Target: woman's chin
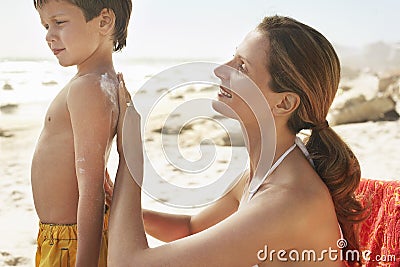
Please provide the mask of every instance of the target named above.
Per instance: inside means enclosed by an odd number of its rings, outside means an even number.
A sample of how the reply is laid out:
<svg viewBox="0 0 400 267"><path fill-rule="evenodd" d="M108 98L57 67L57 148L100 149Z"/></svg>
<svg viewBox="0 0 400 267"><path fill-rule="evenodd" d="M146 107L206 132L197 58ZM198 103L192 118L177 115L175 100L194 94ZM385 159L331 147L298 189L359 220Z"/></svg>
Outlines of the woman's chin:
<svg viewBox="0 0 400 267"><path fill-rule="evenodd" d="M230 107L226 104L218 100L213 100L212 103L212 107L215 111L228 118L238 120L238 116L231 107Z"/></svg>

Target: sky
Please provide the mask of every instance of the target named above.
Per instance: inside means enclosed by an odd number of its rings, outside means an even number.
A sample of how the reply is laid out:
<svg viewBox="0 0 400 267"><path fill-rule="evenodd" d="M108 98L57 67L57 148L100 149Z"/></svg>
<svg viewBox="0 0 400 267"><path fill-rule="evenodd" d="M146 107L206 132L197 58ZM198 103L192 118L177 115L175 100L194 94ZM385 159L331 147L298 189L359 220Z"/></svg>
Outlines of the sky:
<svg viewBox="0 0 400 267"><path fill-rule="evenodd" d="M396 0L322 0L318 1L312 0L189 0L133 0L133 12L129 28L128 45L118 57L147 58L226 58L232 56L237 46L247 33L258 25L264 16L278 14L292 17L315 28L326 36L332 43L354 47L360 47L369 43L380 41L391 42L400 42L400 34L398 17L400 9L400 1ZM40 23L39 17L33 6L33 0L2 0L2 6L0 10L0 29L1 33L0 52L0 58L53 58L45 42L45 30Z"/></svg>

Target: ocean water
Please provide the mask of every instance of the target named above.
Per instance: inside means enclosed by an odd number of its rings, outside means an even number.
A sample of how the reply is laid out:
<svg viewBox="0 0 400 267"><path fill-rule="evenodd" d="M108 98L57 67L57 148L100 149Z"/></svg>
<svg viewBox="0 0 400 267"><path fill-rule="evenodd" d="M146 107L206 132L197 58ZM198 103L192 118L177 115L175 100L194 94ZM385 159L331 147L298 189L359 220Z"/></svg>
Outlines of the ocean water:
<svg viewBox="0 0 400 267"><path fill-rule="evenodd" d="M0 60L0 116L12 113L19 112L20 115L41 116L43 112L50 102L69 80L73 77L76 72L76 67L62 67L54 60ZM185 59L122 59L113 61L117 72L122 72L128 89L133 94L140 93L135 97L140 98L138 109L153 104L155 97L160 96L168 89L177 82L183 84L190 81L192 77L191 71L177 66L193 61ZM199 71L205 72L204 79L219 82L212 73L212 66L216 66L215 63L211 63ZM151 79L150 88L142 88ZM198 85L194 85L189 89L192 90ZM217 94L216 88L215 95Z"/></svg>
<svg viewBox="0 0 400 267"><path fill-rule="evenodd" d="M55 59L49 60L6 60L0 60L0 129L10 127L4 124L18 124L18 121L22 119L26 122L35 123L42 120L45 114L47 108L51 101L63 87L76 73L76 67L61 67ZM155 60L151 59L125 60L114 61L116 71L124 73L124 77L128 88L133 94L150 78L157 73L168 67L181 63L184 60Z"/></svg>
<svg viewBox="0 0 400 267"><path fill-rule="evenodd" d="M0 60L0 106L15 104L40 103L45 103L50 101L74 75L76 71L76 67L61 67L56 61L50 60L20 60L16 61L8 60ZM158 61L157 60L141 60L126 60L115 63L115 67L118 72L123 72L126 82L129 86L137 88L147 79L158 72L164 69L182 62L182 60L166 60ZM11 90L6 89L11 88Z"/></svg>

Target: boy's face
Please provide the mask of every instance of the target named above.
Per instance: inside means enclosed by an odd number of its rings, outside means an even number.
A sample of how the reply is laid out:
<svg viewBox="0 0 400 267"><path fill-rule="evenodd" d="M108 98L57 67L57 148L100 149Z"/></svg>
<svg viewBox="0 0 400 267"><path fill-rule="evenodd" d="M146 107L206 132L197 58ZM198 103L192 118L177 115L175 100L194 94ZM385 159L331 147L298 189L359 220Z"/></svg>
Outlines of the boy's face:
<svg viewBox="0 0 400 267"><path fill-rule="evenodd" d="M47 29L46 41L53 53L57 58L61 66L65 66L78 65L86 61L96 50L100 43L100 36L98 32L98 25L100 24L97 18L95 18L88 22L86 22L83 12L80 8L66 1L50 0L40 8L37 9L40 16L42 25Z"/></svg>

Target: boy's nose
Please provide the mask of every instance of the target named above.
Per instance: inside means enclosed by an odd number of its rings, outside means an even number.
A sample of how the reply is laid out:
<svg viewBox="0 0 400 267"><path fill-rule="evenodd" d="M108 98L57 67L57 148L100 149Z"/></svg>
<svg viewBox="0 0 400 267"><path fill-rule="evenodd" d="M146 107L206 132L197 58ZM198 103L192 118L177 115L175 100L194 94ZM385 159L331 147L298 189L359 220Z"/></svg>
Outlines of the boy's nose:
<svg viewBox="0 0 400 267"><path fill-rule="evenodd" d="M53 31L49 29L48 30L45 38L47 43L50 45L51 42L55 41L56 38L55 37L54 31Z"/></svg>

